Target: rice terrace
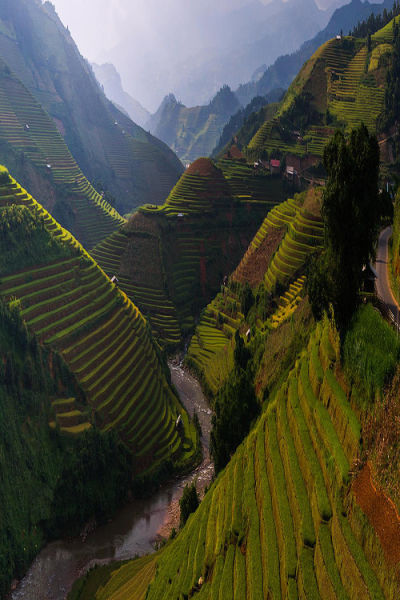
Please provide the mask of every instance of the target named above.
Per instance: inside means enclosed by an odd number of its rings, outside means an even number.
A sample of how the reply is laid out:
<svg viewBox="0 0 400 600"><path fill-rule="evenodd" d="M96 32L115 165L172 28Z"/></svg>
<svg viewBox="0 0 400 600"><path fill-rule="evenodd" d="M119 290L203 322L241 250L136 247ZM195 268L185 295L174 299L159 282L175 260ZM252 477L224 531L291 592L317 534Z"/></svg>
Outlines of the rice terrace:
<svg viewBox="0 0 400 600"><path fill-rule="evenodd" d="M398 600L400 593L400 5L397 0L252 0L184 2L135 1L0 0L0 600Z"/></svg>

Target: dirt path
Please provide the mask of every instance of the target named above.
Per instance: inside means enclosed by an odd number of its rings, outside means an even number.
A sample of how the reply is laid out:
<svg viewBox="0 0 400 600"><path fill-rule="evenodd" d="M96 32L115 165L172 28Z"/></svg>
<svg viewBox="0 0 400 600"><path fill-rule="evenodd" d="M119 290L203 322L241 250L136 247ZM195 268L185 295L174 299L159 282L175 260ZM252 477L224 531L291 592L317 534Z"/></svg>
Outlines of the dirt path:
<svg viewBox="0 0 400 600"><path fill-rule="evenodd" d="M400 562L400 517L392 500L376 487L374 483L370 464L367 463L354 481L352 486L357 502L365 514L378 535L388 564L394 565Z"/></svg>
<svg viewBox="0 0 400 600"><path fill-rule="evenodd" d="M392 227L388 227L382 231L379 237L375 267L378 277L376 283L377 293L392 312L397 322L399 322L400 307L393 295L390 283L389 274L388 243L392 233Z"/></svg>

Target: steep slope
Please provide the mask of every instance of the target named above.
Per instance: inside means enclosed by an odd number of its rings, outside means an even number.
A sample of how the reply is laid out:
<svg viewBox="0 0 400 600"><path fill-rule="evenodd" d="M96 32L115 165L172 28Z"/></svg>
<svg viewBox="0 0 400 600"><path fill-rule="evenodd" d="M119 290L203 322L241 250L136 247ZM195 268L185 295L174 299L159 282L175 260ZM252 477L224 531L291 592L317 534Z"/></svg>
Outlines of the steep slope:
<svg viewBox="0 0 400 600"><path fill-rule="evenodd" d="M80 388L92 422L103 431L115 431L132 453L136 473L154 469L167 458L178 462L190 460L196 448L196 438L185 413L169 385L163 364L144 318L132 303L105 274L72 236L57 223L3 168L0 185L0 204L3 220L3 261L1 273L0 296L6 299L17 298L21 305L21 315L30 331L44 344L61 355ZM61 413L67 415L67 421L56 418L61 426L78 426L81 420L73 405ZM21 238L18 234L18 223L21 218L33 220L32 233ZM39 249L34 253L30 252L36 229L43 231L44 240L32 247ZM174 425L180 412L184 423L184 430L181 434Z"/></svg>
<svg viewBox="0 0 400 600"><path fill-rule="evenodd" d="M380 14L384 9L391 10L394 3L390 0L386 0L382 3L363 2L359 0L353 0L337 9L332 16L327 26L313 38L307 41L294 53L279 57L274 64L265 69L257 69L263 73L255 80L240 86L235 92L241 103L246 105L253 97L266 95L275 88L288 88L303 65L321 45L342 32L346 34L356 26L358 22L368 18L372 14Z"/></svg>
<svg viewBox="0 0 400 600"><path fill-rule="evenodd" d="M322 45L309 61L307 61L290 87L278 111L274 117L263 124L248 145L249 156L257 156L263 151L270 153L278 151L300 157L310 156L321 157L325 145L337 126L343 127L347 131L363 122L373 131L376 131L378 118L384 110L385 84L387 46L382 49L385 39L378 33L372 37L371 48L373 52L369 53L367 40L347 37L331 40Z"/></svg>
<svg viewBox="0 0 400 600"><path fill-rule="evenodd" d="M150 116L150 113L136 100L129 95L123 88L121 78L114 65L110 64L99 65L94 62L92 65L95 75L101 86L103 86L106 96L119 107L123 109L134 122L140 126L144 127Z"/></svg>
<svg viewBox="0 0 400 600"><path fill-rule="evenodd" d="M125 221L92 186L85 177L73 158L64 140L57 129L56 125L17 77L13 74L5 63L0 59L0 157L3 162L13 167L23 183L42 199L43 203L65 227L69 228L86 247L90 248L121 225Z"/></svg>
<svg viewBox="0 0 400 600"><path fill-rule="evenodd" d="M130 211L134 206L147 201L162 202L182 172L182 167L174 154L164 145L130 121L130 136L123 134L124 127L117 127L114 123L119 120L120 111L113 112L90 67L80 54L67 29L63 26L50 2L44 3L32 0L5 0L0 6L0 56L55 121L71 152L88 179L99 184L117 198L117 208L122 214ZM168 173L168 177L162 189L158 186L152 187L151 180L157 182L160 164ZM141 154L145 155L144 163L140 160Z"/></svg>
<svg viewBox="0 0 400 600"><path fill-rule="evenodd" d="M209 156L218 142L224 126L232 115L237 112L240 106L239 102L228 86L224 86L207 106L199 106L188 108L182 104L177 102L173 95L166 96L157 112L148 120L147 125L151 132L169 145L181 159L192 161L202 156Z"/></svg>
<svg viewBox="0 0 400 600"><path fill-rule="evenodd" d="M208 159L199 159L191 165L171 192L164 205L160 207L149 205L142 207L120 231L108 238L94 249L92 254L108 274L117 276L119 284L149 318L155 333L164 345L174 345L180 341L182 332L193 327L194 318L218 290L224 277L230 273L237 264L268 208L280 202L283 196L283 187L267 174L257 174L254 169L238 161L223 161L222 170Z"/></svg>
<svg viewBox="0 0 400 600"><path fill-rule="evenodd" d="M138 574L131 573L136 562L114 569L109 567L95 576L102 586L93 590L91 598L144 599L146 583L150 584L146 595L147 599L184 597L207 598L339 598L355 600L360 597L373 599L396 598L399 591L394 569L389 566L388 547L384 547L357 504L350 484L352 466L361 453L361 428L358 413L356 384L347 382L340 359L340 349L337 333L326 320L313 329L307 346L297 357L286 379L269 403L253 430L208 492L196 513L190 517L184 529L156 558L150 570L141 566ZM383 333L395 344L395 334L380 322ZM89 599L84 586L77 598ZM133 584L139 581L142 586L136 590Z"/></svg>

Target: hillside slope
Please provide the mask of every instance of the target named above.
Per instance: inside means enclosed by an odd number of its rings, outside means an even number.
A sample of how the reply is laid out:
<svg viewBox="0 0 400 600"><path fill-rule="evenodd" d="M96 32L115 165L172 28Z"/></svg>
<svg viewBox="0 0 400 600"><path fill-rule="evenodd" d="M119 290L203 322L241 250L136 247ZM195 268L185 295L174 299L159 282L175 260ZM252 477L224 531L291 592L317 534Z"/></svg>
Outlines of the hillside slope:
<svg viewBox="0 0 400 600"><path fill-rule="evenodd" d="M361 454L361 429L356 385L347 381L341 362L337 333L326 320L311 330L308 343L300 354L245 442L240 446L183 530L154 560L152 569L139 568L136 576L129 572L136 567L134 562L117 568L108 567L96 573L97 589L90 598L103 599L141 599L145 597L146 584L150 584L145 598L178 598L182 596L197 598L294 598L395 599L399 592L399 585L391 566L390 545L383 537L378 537L357 504L357 487L350 486L352 465ZM395 344L395 336L381 323L382 333ZM84 600L88 597L84 585L75 597ZM292 324L293 335L301 324L296 320Z"/></svg>
<svg viewBox="0 0 400 600"><path fill-rule="evenodd" d="M137 308L110 280L74 238L55 221L3 168L0 183L0 205L2 213L2 255L0 297L7 299L17 299L21 307L21 315L30 331L45 345L59 354L82 391L89 421L97 425L101 431L115 431L129 449L133 457L135 473L154 469L167 459L185 463L192 458L196 448L196 437L184 410L180 405L169 384L166 368L162 362L145 320ZM56 420L61 427L77 427L83 422L73 405L57 411ZM31 223L29 235L19 233L21 219ZM184 429L179 433L175 426L178 414L182 414ZM37 230L42 231L42 241L35 242ZM59 412L72 413L61 419Z"/></svg>
<svg viewBox="0 0 400 600"><path fill-rule="evenodd" d="M90 67L80 54L68 30L63 26L50 2L45 3L28 0L5 0L0 6L0 56L55 121L71 152L89 181L98 183L117 198L117 209L123 214L130 211L133 207L147 201L162 202L182 172L182 167L176 157L168 148L129 120L130 134L124 134L125 126L119 127L114 124L123 116L118 110L112 110Z"/></svg>
<svg viewBox="0 0 400 600"><path fill-rule="evenodd" d="M192 161L202 156L209 156L215 147L225 125L231 116L238 111L240 105L237 99L228 86L224 86L208 105L189 108L178 102L172 94L166 97L156 113L148 120L147 125L151 132L170 146L181 159Z"/></svg>
<svg viewBox="0 0 400 600"><path fill-rule="evenodd" d="M382 37L379 32L372 36L371 51L369 53L367 40L348 37L330 40L321 46L302 68L287 92L276 115L261 126L248 145L248 156L257 156L264 151L269 154L282 153L301 157L314 157L314 163L322 156L324 147L337 126L349 131L364 121L370 130L376 132L378 119L384 110L385 86L387 67L387 56L391 53L390 40Z"/></svg>
<svg viewBox="0 0 400 600"><path fill-rule="evenodd" d="M149 318L154 332L163 344L173 346L180 342L183 332L193 327L194 318L218 290L224 277L234 269L268 209L281 201L284 194L281 182L265 174L257 174L254 169L239 161L225 160L217 166L208 159L198 159L187 170L172 191L163 206L148 205L141 208L123 228L93 249L93 256L109 275L116 275L122 288Z"/></svg>
<svg viewBox="0 0 400 600"><path fill-rule="evenodd" d="M87 247L90 248L121 225L125 221L92 186L79 168L54 122L4 62L0 58L0 159L14 170L25 186L41 199L45 207Z"/></svg>

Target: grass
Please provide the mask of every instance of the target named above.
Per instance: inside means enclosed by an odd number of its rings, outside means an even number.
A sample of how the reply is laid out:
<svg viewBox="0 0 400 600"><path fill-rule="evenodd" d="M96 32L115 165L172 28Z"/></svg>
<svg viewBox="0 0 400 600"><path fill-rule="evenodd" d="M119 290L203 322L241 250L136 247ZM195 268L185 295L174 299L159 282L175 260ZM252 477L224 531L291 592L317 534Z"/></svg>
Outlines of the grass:
<svg viewBox="0 0 400 600"><path fill-rule="evenodd" d="M377 393L381 394L385 386L389 383L393 376L400 356L400 342L395 332L381 317L372 306L368 304L359 308L352 321L344 342L343 349L344 366L347 374L363 392L366 398L371 402Z"/></svg>

